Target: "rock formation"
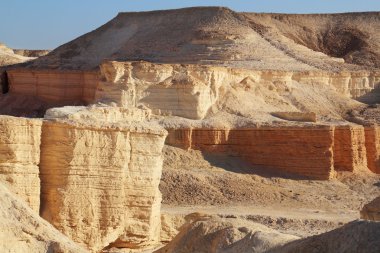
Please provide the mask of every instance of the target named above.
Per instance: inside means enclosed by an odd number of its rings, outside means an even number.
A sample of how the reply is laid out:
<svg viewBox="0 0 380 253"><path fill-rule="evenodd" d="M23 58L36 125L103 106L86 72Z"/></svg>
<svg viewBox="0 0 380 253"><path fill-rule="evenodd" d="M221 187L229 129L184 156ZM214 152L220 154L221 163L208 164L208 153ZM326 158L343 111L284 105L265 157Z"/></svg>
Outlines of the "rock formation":
<svg viewBox="0 0 380 253"><path fill-rule="evenodd" d="M372 201L364 206L360 212L360 216L362 220L363 219L375 221L380 221L380 197L377 197Z"/></svg>
<svg viewBox="0 0 380 253"><path fill-rule="evenodd" d="M365 128L366 144L367 156L368 164L368 168L372 171L379 174L380 172L380 129L379 127L375 125L376 126L369 126Z"/></svg>
<svg viewBox="0 0 380 253"><path fill-rule="evenodd" d="M60 253L82 253L89 252L79 246L55 229L53 226L43 219L22 200L9 191L1 182L0 184L0 246L2 252L22 252L39 253L43 252Z"/></svg>
<svg viewBox="0 0 380 253"><path fill-rule="evenodd" d="M9 48L5 45L1 43L0 44L0 67L14 64L21 63L35 59L34 57L28 57L19 55L14 53L14 50L13 50Z"/></svg>
<svg viewBox="0 0 380 253"><path fill-rule="evenodd" d="M41 126L43 121L39 120L12 117L6 116L0 116L0 148L1 152L0 161L0 179L1 183L5 183L10 189L30 205L31 208L38 212L39 212L40 202L40 180L39 176L40 150Z"/></svg>
<svg viewBox="0 0 380 253"><path fill-rule="evenodd" d="M367 157L366 142L372 141L365 137L364 127L358 126L336 126L334 132L334 143L333 147L334 157L334 169L338 171L349 171L354 172L367 170Z"/></svg>
<svg viewBox="0 0 380 253"><path fill-rule="evenodd" d="M284 244L290 241L298 239L298 237L279 233L260 224L245 221L235 218L223 218L211 217L206 215L202 217L202 214L191 214L186 217L187 221L180 229L179 233L171 242L155 253L190 253L195 252L214 253L221 252L226 253L239 252L243 253L256 252L266 252L270 249Z"/></svg>
<svg viewBox="0 0 380 253"><path fill-rule="evenodd" d="M160 209L161 197L158 186L160 180L162 165L161 151L166 134L160 127L142 123L109 123L84 117L82 121L64 119L45 121L42 128L40 175L41 177L41 215L67 236L93 250L97 251L109 246L134 248L145 247L157 243L159 239L160 223Z"/></svg>
<svg viewBox="0 0 380 253"><path fill-rule="evenodd" d="M7 251L26 250L30 247L37 252L83 252L68 237L91 252L111 251L116 248L151 251L161 242L167 243L179 231L178 235L158 252L298 252L379 251L379 228L377 222L357 221L329 233L304 239L280 233L239 218L219 218L195 214L185 217L160 217L161 195L159 188L163 163L162 150L165 144L200 154L191 163L200 163L210 156L231 157L245 165L243 174L234 167L227 175L235 180L226 179L228 165L216 178L212 159L207 163L208 175L187 179L179 168L170 178L171 192L184 185L191 198L194 190L205 189L196 185L213 181L202 197L213 191L223 191L226 201L240 195L232 189L237 183L249 200L268 197L263 192L290 175L292 180L303 179L305 189L314 189L311 184L323 184L312 179L329 180L323 187L343 183L346 200L355 191L342 182L360 178L355 187L360 188L361 194L356 195L356 208L377 193L373 183L380 171L380 113L373 104L379 103L380 81L379 13L320 15L295 15L238 13L221 6L137 13L122 13L105 25L68 43L33 61L0 69L2 90L4 94L0 96L0 113L37 119L0 116L0 213L0 246ZM270 189L271 199L279 207L284 199L292 198L293 203L299 203L301 196L290 187L279 190L280 182L275 190ZM29 60L0 44L0 66ZM378 220L378 198L364 207L361 214L363 218ZM340 201L333 187L328 196L314 196L318 203ZM57 231L37 217L37 212L55 227ZM11 244L21 241L18 246L2 245L9 236ZM263 170L270 179L253 174ZM267 184L266 188L258 189L259 184ZM174 151L174 147L166 148L166 152ZM33 52L15 51L27 55ZM179 228L185 218L188 222ZM12 196L9 189L19 197Z"/></svg>
<svg viewBox="0 0 380 253"><path fill-rule="evenodd" d="M237 129L225 130L211 129L169 130L169 135L166 144L177 146L184 148L198 149L207 152L229 154L235 156L240 157L254 165L262 168L273 169L290 173L293 173L317 179L328 179L334 177L333 156L334 129L328 126L324 127L302 127L301 128L287 127L276 128L270 127L265 127L246 129Z"/></svg>
<svg viewBox="0 0 380 253"><path fill-rule="evenodd" d="M36 97L52 106L88 104L101 100L106 101L113 101L123 106L143 103L160 112L194 119L203 119L215 103L223 106L236 97L247 100L252 96L257 97L250 110L239 112L251 116L255 114L251 111L288 112L299 112L333 116L341 113L345 110L359 106L357 102L344 98L340 95L356 98L361 98L371 101L377 101L377 97L368 95L377 87L380 80L380 72L371 71L333 73L321 72L259 71L210 66L167 64L155 64L143 62L104 62L100 68L100 73L93 71L68 71L46 70L12 69L7 71L10 94ZM238 109L226 107L233 112Z"/></svg>

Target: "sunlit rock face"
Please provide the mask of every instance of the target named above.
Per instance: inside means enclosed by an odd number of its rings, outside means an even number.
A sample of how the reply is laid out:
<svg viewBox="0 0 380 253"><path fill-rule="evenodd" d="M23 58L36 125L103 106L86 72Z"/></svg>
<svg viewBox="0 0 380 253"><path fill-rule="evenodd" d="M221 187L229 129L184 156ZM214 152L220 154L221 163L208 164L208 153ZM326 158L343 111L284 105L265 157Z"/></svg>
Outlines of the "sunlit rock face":
<svg viewBox="0 0 380 253"><path fill-rule="evenodd" d="M37 212L39 211L40 203L40 188L39 167L38 167L40 160L40 142L42 121L38 120L5 116L0 116L0 149L1 153L0 158L0 181L10 188L11 190L28 203L31 208Z"/></svg>
<svg viewBox="0 0 380 253"><path fill-rule="evenodd" d="M161 152L167 132L159 126L135 121L120 123L114 122L108 123L104 121L89 118L87 111L81 119L80 112L76 113L73 121L62 116L60 119L45 121L42 128L41 155L40 173L41 177L41 215L67 236L93 250L97 251L109 246L133 248L146 247L159 241L161 196L158 187L161 176L162 164ZM59 113L50 111L50 116ZM102 115L107 118L112 113Z"/></svg>

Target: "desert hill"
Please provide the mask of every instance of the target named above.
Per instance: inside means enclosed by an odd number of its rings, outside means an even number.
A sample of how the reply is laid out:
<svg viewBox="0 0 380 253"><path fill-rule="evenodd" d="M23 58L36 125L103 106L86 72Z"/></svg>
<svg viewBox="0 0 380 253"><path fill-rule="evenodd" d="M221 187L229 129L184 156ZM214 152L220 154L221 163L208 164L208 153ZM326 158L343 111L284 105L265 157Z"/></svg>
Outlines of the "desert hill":
<svg viewBox="0 0 380 253"><path fill-rule="evenodd" d="M379 248L379 221L359 221L359 210L377 220L378 204L373 208L373 199L380 195L380 113L379 12L303 15L240 13L221 7L195 7L186 9L118 14L114 19L97 29L59 47L48 54L27 62L11 65L29 58L15 54L29 55L33 52L0 48L6 67L1 67L0 124L0 246L6 252L24 251L49 252L82 252L76 243L91 252L184 252L295 252L347 252L351 250L371 253Z"/></svg>
<svg viewBox="0 0 380 253"><path fill-rule="evenodd" d="M380 30L380 13L358 13L326 15L296 15L274 14L239 13L223 7L199 7L173 10L132 13L119 13L114 19L97 29L59 47L46 56L35 61L28 67L37 68L74 69L95 69L104 59L115 60L143 60L152 62L214 64L225 66L259 69L298 70L331 70L379 68L380 39L376 31Z"/></svg>
<svg viewBox="0 0 380 253"><path fill-rule="evenodd" d="M19 63L23 63L23 62L35 59L36 58L33 58L17 54L10 48L9 48L4 44L0 43L0 67Z"/></svg>

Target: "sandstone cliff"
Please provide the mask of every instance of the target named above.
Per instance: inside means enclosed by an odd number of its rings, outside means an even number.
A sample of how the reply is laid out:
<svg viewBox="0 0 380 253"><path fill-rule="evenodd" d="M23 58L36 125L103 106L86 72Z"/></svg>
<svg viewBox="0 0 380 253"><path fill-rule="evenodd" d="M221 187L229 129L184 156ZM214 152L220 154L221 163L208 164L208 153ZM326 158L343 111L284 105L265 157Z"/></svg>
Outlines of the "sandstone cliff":
<svg viewBox="0 0 380 253"><path fill-rule="evenodd" d="M380 129L379 127L375 125L376 126L369 126L365 128L366 145L368 165L368 168L375 173L380 174Z"/></svg>
<svg viewBox="0 0 380 253"><path fill-rule="evenodd" d="M82 253L89 252L74 243L69 239L54 228L53 226L43 219L22 200L16 196L0 183L0 244L1 252L9 252L16 253L20 252L41 253Z"/></svg>
<svg viewBox="0 0 380 253"><path fill-rule="evenodd" d="M328 126L324 127L284 127L280 128L266 127L247 129L233 129L229 130L207 129L185 129L169 130L169 135L166 141L167 144L180 147L187 149L198 149L205 152L229 154L247 161L255 167L263 168L298 174L304 176L319 179L328 179L334 177L333 156L334 129Z"/></svg>
<svg viewBox="0 0 380 253"><path fill-rule="evenodd" d="M29 119L4 116L0 116L0 150L1 154L0 159L0 181L10 188L15 193L28 203L32 209L34 209L38 214L40 203L40 188L39 167L38 167L40 160L40 142L42 121Z"/></svg>
<svg viewBox="0 0 380 253"><path fill-rule="evenodd" d="M365 135L364 127L360 126L349 126L336 126L334 130L334 143L333 147L334 157L334 169L337 171L348 171L355 172L366 171L368 170L367 163L367 156L366 143L371 142L371 138L366 138Z"/></svg>
<svg viewBox="0 0 380 253"><path fill-rule="evenodd" d="M19 63L21 63L35 59L34 57L28 57L15 54L13 50L9 48L5 45L1 43L0 44L0 67L3 66L11 65Z"/></svg>
<svg viewBox="0 0 380 253"><path fill-rule="evenodd" d="M302 72L258 71L217 67L213 66L166 64L155 64L143 62L106 62L101 65L101 78L95 94L95 100L103 102L114 102L122 106L134 106L142 104L153 110L153 114L172 115L193 119L201 119L213 117L219 113L226 113L243 117L257 121L280 121L270 113L283 112L290 112L316 113L318 120L322 118L343 120L341 115L350 108L360 107L360 103L346 97L358 98L374 89L378 84L380 75L376 72L346 73L337 74L320 72Z"/></svg>
<svg viewBox="0 0 380 253"><path fill-rule="evenodd" d="M161 128L139 123L108 123L101 121L97 123L93 120L78 122L63 119L43 122L42 131L40 175L41 177L41 215L67 236L93 250L97 251L109 246L134 248L145 247L157 243L159 239L160 223L160 209L161 197L158 187L161 175L162 161L161 152L166 134Z"/></svg>
<svg viewBox="0 0 380 253"><path fill-rule="evenodd" d="M375 91L379 89L380 73L375 71L345 72L334 73L320 72L259 71L198 65L156 64L144 62L106 62L101 65L100 72L92 71L69 71L14 69L7 70L9 94L0 100L6 100L7 96L24 96L28 98L33 97L42 104L35 110L43 110L47 108L65 105L73 105L90 104L97 101L110 102L115 102L122 106L135 106L139 104L144 104L154 110L154 114L173 115L194 119L201 119L221 111L262 121L273 121L283 117L276 117L276 113L280 112L293 113L316 113L316 120L333 118L342 120L342 116L347 111L363 105L348 98L358 99L365 102L374 103L379 101ZM18 109L27 112L32 108L38 106L32 103L18 103ZM1 112L5 114L16 114L16 110L9 110L13 103L3 105ZM243 102L245 107L238 106Z"/></svg>

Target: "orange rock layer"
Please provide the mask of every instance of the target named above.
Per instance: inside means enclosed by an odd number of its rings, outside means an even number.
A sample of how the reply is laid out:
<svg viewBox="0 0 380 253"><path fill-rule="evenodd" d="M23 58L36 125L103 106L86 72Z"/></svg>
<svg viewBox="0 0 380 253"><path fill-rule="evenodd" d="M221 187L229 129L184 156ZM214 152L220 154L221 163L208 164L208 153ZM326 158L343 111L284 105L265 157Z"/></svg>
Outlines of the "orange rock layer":
<svg viewBox="0 0 380 253"><path fill-rule="evenodd" d="M166 140L166 144L188 149L195 149L207 152L225 153L229 155L240 157L256 167L276 170L300 175L316 179L326 180L334 177L336 171L345 171L358 172L367 170L367 158L369 166L373 172L380 173L371 165L378 162L380 149L366 151L366 146L375 144L368 137L373 131L364 131L363 126L318 126L316 127L283 127L279 128L269 127L261 127L257 128L224 130L218 129L175 129L169 130L169 134ZM380 148L380 135L377 135L376 142Z"/></svg>
<svg viewBox="0 0 380 253"><path fill-rule="evenodd" d="M97 71L66 71L44 70L38 70L18 69L16 70L11 70L7 71L9 82L9 92L13 94L27 95L36 97L45 102L71 105L73 103L83 103L87 104L94 101L96 87L99 79Z"/></svg>
<svg viewBox="0 0 380 253"><path fill-rule="evenodd" d="M380 127L375 126L365 127L366 150L367 157L368 163L368 167L371 171L375 173L380 174Z"/></svg>

